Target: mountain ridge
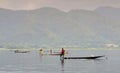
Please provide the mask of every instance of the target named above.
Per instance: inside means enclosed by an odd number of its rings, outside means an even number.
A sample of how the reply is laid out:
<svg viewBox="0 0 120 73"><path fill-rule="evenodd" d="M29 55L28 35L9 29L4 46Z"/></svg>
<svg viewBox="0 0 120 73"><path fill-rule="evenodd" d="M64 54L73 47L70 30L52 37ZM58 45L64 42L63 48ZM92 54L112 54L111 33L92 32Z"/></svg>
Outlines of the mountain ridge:
<svg viewBox="0 0 120 73"><path fill-rule="evenodd" d="M68 12L65 12L58 9L49 7L44 7L46 8L42 8L33 10L19 10L16 11L3 9L2 11L0 8L0 23L1 21L0 28L0 40L1 46L15 46L19 47L22 46L27 47L31 46L31 45L35 47L35 46L39 47L44 46L71 46L90 47L102 47L107 43L111 43L120 44L119 40L120 34L119 29L120 29L119 25L120 21L116 20L114 17L110 16L112 18L110 18L102 13L100 13L104 11L105 10L100 8L100 12L98 9L92 11L86 10L72 10ZM106 10L107 12L107 7Z"/></svg>

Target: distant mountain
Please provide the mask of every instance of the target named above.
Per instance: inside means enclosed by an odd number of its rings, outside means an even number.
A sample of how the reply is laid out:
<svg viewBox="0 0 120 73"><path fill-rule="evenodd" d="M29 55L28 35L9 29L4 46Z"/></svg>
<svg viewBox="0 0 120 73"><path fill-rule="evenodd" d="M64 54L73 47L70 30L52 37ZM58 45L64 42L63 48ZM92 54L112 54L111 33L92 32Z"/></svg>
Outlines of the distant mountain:
<svg viewBox="0 0 120 73"><path fill-rule="evenodd" d="M103 44L110 43L120 44L120 40L119 42L120 37L120 33L119 31L120 27L120 22L118 18L120 18L120 9L118 8L102 7L97 9L93 11L83 10L72 10L68 12L66 12L59 10L55 8L45 7L46 8L42 8L34 10L21 10L15 11L4 9L0 9L0 46L5 47L29 47L48 47L50 46L55 47L68 46L75 47L73 46L82 47L101 47L105 45Z"/></svg>
<svg viewBox="0 0 120 73"><path fill-rule="evenodd" d="M113 18L114 19L119 19L120 17L120 8L108 7L100 7L94 10L96 11L96 12L104 16Z"/></svg>

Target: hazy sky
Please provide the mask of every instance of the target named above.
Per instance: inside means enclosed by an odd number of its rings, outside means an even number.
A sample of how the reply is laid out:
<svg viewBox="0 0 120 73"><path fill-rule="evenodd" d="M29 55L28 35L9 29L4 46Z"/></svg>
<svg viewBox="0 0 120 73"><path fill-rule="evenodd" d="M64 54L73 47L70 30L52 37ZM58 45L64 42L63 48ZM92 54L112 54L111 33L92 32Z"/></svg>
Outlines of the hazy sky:
<svg viewBox="0 0 120 73"><path fill-rule="evenodd" d="M77 9L87 9L91 10L101 6L109 6L113 7L120 8L120 0L0 0L0 8L4 8L18 10L24 9L25 10L34 9L44 7L52 7L64 10Z"/></svg>

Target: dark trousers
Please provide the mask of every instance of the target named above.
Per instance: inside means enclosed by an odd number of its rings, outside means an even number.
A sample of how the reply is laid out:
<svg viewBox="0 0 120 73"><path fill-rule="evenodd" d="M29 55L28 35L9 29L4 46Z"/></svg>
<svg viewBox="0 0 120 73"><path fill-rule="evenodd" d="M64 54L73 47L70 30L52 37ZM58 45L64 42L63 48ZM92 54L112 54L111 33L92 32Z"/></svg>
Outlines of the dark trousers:
<svg viewBox="0 0 120 73"><path fill-rule="evenodd" d="M60 57L63 56L64 58L64 53L63 51L60 55Z"/></svg>

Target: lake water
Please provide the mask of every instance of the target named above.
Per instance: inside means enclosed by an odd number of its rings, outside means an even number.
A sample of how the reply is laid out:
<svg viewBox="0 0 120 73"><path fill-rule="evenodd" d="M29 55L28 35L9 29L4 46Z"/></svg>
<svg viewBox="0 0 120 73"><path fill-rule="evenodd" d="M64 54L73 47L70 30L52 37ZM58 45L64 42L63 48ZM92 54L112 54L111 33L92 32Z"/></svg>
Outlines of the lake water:
<svg viewBox="0 0 120 73"><path fill-rule="evenodd" d="M120 73L120 50L68 50L68 55L65 56L90 56L91 54L96 55L106 55L106 57L94 60L88 60L72 59L67 59L63 61L61 61L59 56L53 56L47 55L41 56L37 50L33 51L31 51L28 53L14 53L14 51L10 51L6 50L8 51L0 51L0 73Z"/></svg>

